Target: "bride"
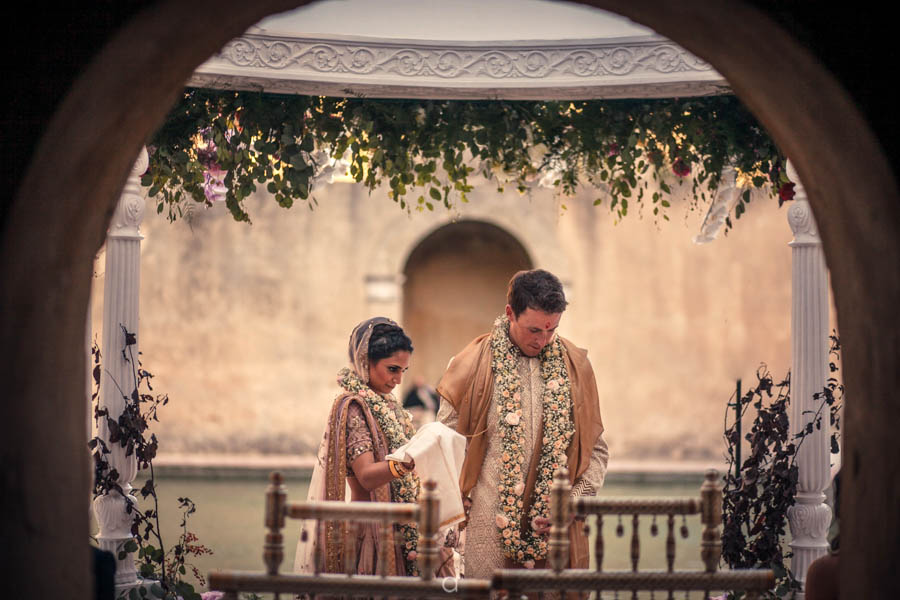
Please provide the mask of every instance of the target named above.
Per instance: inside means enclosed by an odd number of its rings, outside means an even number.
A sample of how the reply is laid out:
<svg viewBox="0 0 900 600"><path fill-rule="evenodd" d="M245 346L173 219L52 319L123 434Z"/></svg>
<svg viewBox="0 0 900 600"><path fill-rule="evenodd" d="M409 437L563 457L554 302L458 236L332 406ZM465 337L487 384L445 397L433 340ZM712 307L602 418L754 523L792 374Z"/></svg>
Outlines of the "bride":
<svg viewBox="0 0 900 600"><path fill-rule="evenodd" d="M338 383L341 389L334 402L319 451L309 490L308 500L344 500L348 487L351 501L416 502L420 485L413 463L402 463L384 458L394 450L406 443L415 432L409 415L390 392L401 383L413 350L411 340L397 324L387 318L377 317L360 323L351 333L349 345L350 366L338 372ZM379 523L361 523L358 529L341 522L324 522L315 527L315 521L307 521L304 526L295 561L295 571L338 573L345 571L345 541L351 541L350 534L355 535L356 574L374 574L380 571L382 537ZM417 575L417 528L415 524L394 525L394 548L385 554L387 558L386 572L390 575Z"/></svg>

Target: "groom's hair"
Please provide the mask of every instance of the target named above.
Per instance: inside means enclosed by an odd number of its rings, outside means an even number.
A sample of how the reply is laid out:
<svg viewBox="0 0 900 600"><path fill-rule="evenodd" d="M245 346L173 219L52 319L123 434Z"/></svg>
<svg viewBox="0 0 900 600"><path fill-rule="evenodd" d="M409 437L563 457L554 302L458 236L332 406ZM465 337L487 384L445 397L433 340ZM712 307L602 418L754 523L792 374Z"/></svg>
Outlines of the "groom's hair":
<svg viewBox="0 0 900 600"><path fill-rule="evenodd" d="M551 314L562 313L568 304L565 298L562 285L558 278L550 272L540 269L520 271L513 276L509 283L507 295L507 301L516 317L529 308Z"/></svg>

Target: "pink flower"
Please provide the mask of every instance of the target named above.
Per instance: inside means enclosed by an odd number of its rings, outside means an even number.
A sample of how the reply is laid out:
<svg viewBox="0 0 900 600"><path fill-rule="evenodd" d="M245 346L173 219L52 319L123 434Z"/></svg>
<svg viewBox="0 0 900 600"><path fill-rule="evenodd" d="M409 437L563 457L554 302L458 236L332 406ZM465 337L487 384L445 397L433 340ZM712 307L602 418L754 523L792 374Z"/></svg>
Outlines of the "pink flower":
<svg viewBox="0 0 900 600"><path fill-rule="evenodd" d="M508 413L505 417L506 423L512 426L518 425L520 421L520 416L516 413Z"/></svg>
<svg viewBox="0 0 900 600"><path fill-rule="evenodd" d="M555 391L559 389L559 383L558 381L554 379L555 380L550 380L547 384L547 386L551 391Z"/></svg>
<svg viewBox="0 0 900 600"><path fill-rule="evenodd" d="M527 569L533 569L535 566L535 561L533 560L528 560L523 562L523 566Z"/></svg>
<svg viewBox="0 0 900 600"><path fill-rule="evenodd" d="M497 526L501 529L507 527L509 523L508 519L505 515L501 514L497 514L495 517L495 522Z"/></svg>
<svg viewBox="0 0 900 600"><path fill-rule="evenodd" d="M417 551L414 550L409 552L407 556L408 560L412 561L416 560L417 556Z"/></svg>
<svg viewBox="0 0 900 600"><path fill-rule="evenodd" d="M221 169L218 165L214 164L208 170L204 172L204 181L203 188L205 196L208 202L223 202L226 198L227 188L225 185L224 180L228 172Z"/></svg>
<svg viewBox="0 0 900 600"><path fill-rule="evenodd" d="M200 594L201 600L221 600L224 596L224 592L216 591L210 591Z"/></svg>
<svg viewBox="0 0 900 600"><path fill-rule="evenodd" d="M524 482L520 480L515 486L513 489L515 495L522 495L524 491Z"/></svg>
<svg viewBox="0 0 900 600"><path fill-rule="evenodd" d="M672 164L672 170L677 176L681 177L685 177L690 174L691 170L691 165L687 163L680 157L675 159Z"/></svg>

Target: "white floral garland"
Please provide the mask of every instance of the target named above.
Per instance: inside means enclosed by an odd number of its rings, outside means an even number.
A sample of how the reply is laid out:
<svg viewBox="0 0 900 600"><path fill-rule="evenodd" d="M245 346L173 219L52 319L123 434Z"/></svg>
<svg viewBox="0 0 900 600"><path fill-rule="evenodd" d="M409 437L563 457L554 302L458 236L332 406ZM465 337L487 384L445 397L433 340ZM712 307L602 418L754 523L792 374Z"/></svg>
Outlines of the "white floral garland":
<svg viewBox="0 0 900 600"><path fill-rule="evenodd" d="M396 402L391 394L381 395L373 390L347 367L338 372L338 383L345 392L358 396L366 402L386 439L390 453L409 441L415 431L409 413L404 409L390 406L388 400ZM420 486L419 478L413 470L402 477L391 481L391 501L413 503L417 502ZM403 544L402 548L407 575L418 576L417 553L418 532L416 524L405 524L400 526L403 537Z"/></svg>
<svg viewBox="0 0 900 600"><path fill-rule="evenodd" d="M498 427L501 438L501 456L502 466L499 487L498 511L495 518L504 555L528 568L534 568L534 561L546 558L548 546L546 537L534 534L531 528L522 536L521 523L527 466L523 448L525 441L522 423L520 384L515 350L509 337L509 321L505 315L495 321L491 337L492 367L494 374L494 393L498 400ZM561 343L557 337L540 352L543 393L541 400L543 409L543 434L532 505L528 515L531 523L537 517L549 518L549 495L553 474L567 463L567 449L574 433L570 382L564 361Z"/></svg>

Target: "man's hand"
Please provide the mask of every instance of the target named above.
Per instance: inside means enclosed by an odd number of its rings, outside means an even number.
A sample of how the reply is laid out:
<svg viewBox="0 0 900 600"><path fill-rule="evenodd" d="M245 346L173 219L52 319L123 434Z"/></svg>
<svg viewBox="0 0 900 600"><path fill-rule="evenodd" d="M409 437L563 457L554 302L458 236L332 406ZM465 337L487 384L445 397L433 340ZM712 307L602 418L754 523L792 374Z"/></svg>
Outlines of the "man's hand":
<svg viewBox="0 0 900 600"><path fill-rule="evenodd" d="M552 525L550 518L536 517L531 522L533 533L540 535L544 535L549 533ZM574 513L570 513L565 526L566 527L570 526L574 520Z"/></svg>
<svg viewBox="0 0 900 600"><path fill-rule="evenodd" d="M551 523L550 519L542 517L536 517L531 521L532 529L535 534L541 535L548 534L551 527Z"/></svg>

